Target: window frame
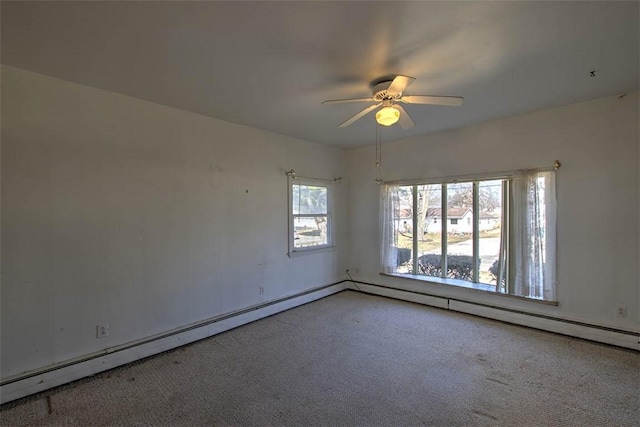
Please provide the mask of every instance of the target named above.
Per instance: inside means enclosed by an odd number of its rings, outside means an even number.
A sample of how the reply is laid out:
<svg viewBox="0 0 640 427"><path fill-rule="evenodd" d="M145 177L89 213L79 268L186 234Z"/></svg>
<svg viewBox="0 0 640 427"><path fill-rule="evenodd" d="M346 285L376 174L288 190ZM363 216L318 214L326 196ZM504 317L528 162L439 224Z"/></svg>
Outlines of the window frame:
<svg viewBox="0 0 640 427"><path fill-rule="evenodd" d="M334 182L330 180L319 179L315 178L292 177L288 177L288 256L291 257L333 250L335 247L333 210L334 200L333 191ZM294 214L294 199L293 194L295 185L321 187L326 188L327 192L327 206L326 213L320 214ZM295 247L295 218L313 218L315 217L326 217L327 221L327 230L326 232L327 240L326 244L301 247Z"/></svg>
<svg viewBox="0 0 640 427"><path fill-rule="evenodd" d="M473 185L473 248L474 267L479 256L478 248L480 212L478 208L478 185L484 181L504 181L501 196L502 212L501 229L503 237L504 253L499 258L503 274L506 279L506 286L500 286L502 276L498 277L495 285L488 285L478 280L478 267L474 268L473 280L466 280L417 274L417 260L413 259L413 268L410 273L389 272L383 260L381 275L383 275L478 290L495 295L499 295L552 305L558 305L555 295L557 295L557 281L553 286L553 296L549 299L520 295L514 292L514 256L516 248L511 212L513 208L511 189L513 180L525 174L532 173L548 172L553 170L546 168L539 169L521 170L491 174L484 174L437 178L385 182L384 184L394 187L411 187L416 188L423 185L441 185L443 190L440 206L443 216L442 220L443 230L447 230L446 211L447 206L445 202L447 185L454 184L468 183ZM446 275L446 255L447 245L445 240L441 242L443 265L443 275ZM547 222L545 228L550 227L555 232L555 212L554 223ZM417 211L413 210L412 214L414 225L417 221ZM555 253L551 268L555 270ZM412 254L417 253L416 241ZM384 237L380 243L385 243ZM381 259L386 259L384 253ZM382 236L386 235L383 229ZM555 193L555 187L551 191ZM381 209L387 209L381 205Z"/></svg>

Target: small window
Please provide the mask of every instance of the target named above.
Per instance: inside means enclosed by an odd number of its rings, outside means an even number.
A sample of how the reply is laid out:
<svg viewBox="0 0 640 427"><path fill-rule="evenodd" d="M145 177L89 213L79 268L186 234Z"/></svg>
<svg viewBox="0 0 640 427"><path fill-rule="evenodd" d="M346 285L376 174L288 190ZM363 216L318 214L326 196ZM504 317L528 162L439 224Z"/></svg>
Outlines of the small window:
<svg viewBox="0 0 640 427"><path fill-rule="evenodd" d="M450 222L453 225L457 225L458 223L458 219L451 219Z"/></svg>
<svg viewBox="0 0 640 427"><path fill-rule="evenodd" d="M290 179L289 204L289 254L317 249L333 247L332 228L333 228L331 211L332 199L332 187L331 182L311 179Z"/></svg>

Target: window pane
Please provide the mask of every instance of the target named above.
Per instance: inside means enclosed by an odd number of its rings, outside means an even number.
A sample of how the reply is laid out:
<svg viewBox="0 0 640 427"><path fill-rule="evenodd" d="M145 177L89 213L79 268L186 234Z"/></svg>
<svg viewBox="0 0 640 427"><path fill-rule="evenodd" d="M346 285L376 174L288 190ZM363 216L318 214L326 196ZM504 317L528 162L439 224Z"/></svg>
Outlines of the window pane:
<svg viewBox="0 0 640 427"><path fill-rule="evenodd" d="M325 214L313 217L294 217L294 248L300 248L323 245L328 245L328 218Z"/></svg>
<svg viewBox="0 0 640 427"><path fill-rule="evenodd" d="M327 206L328 192L327 187L295 184L292 187L293 195L292 207L294 215L301 214L327 214L328 210Z"/></svg>
<svg viewBox="0 0 640 427"><path fill-rule="evenodd" d="M395 208L393 215L394 217L394 240L397 245L397 264L396 273L412 273L413 257L413 205L412 186L400 186L395 194L396 200L394 204Z"/></svg>
<svg viewBox="0 0 640 427"><path fill-rule="evenodd" d="M441 232L442 220L441 216L442 208L441 204L442 194L442 187L439 183L434 185L423 185L417 186L418 194L418 228L421 232L418 235L418 268L416 274L437 277L441 277L442 234Z"/></svg>
<svg viewBox="0 0 640 427"><path fill-rule="evenodd" d="M452 278L469 281L473 281L473 221L468 221L468 218L473 218L473 185L471 182L447 184L447 217L448 221L447 236L447 277Z"/></svg>
<svg viewBox="0 0 640 427"><path fill-rule="evenodd" d="M502 180L495 180L493 181L483 181L479 182L479 253L480 260L479 282L496 286L498 271L498 261L500 250L500 242L502 222Z"/></svg>

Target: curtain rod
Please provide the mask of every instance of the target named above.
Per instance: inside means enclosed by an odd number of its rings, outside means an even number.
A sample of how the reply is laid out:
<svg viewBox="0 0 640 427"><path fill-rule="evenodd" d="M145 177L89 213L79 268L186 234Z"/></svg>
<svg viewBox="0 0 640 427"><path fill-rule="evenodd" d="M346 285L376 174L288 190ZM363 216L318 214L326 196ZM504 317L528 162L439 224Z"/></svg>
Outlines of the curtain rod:
<svg viewBox="0 0 640 427"><path fill-rule="evenodd" d="M335 177L331 179L304 177L298 176L294 169L290 169L289 171L285 171L285 175L291 179L294 180L298 179L299 180L319 181L332 182L340 183L344 180L342 176Z"/></svg>
<svg viewBox="0 0 640 427"><path fill-rule="evenodd" d="M537 172L554 171L560 169L561 165L561 161L555 160L553 166L548 167L544 167L495 172L496 173L486 173L462 175L430 178L419 179L401 180L387 181L377 178L376 183L380 185L385 184L395 185L398 184L408 184L406 185L417 184L444 183L453 183L461 181L465 181L489 179L504 179L530 172Z"/></svg>

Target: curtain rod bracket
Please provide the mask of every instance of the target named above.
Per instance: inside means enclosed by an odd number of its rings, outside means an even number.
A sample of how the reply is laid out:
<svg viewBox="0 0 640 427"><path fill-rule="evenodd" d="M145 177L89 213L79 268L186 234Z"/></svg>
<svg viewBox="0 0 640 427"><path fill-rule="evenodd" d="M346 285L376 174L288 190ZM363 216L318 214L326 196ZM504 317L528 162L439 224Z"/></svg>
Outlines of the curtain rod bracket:
<svg viewBox="0 0 640 427"><path fill-rule="evenodd" d="M554 169L557 170L561 167L561 162L559 160L555 160L554 165Z"/></svg>
<svg viewBox="0 0 640 427"><path fill-rule="evenodd" d="M296 173L294 169L290 169L290 170L285 172L285 176L286 175L291 178L294 179L296 178Z"/></svg>

